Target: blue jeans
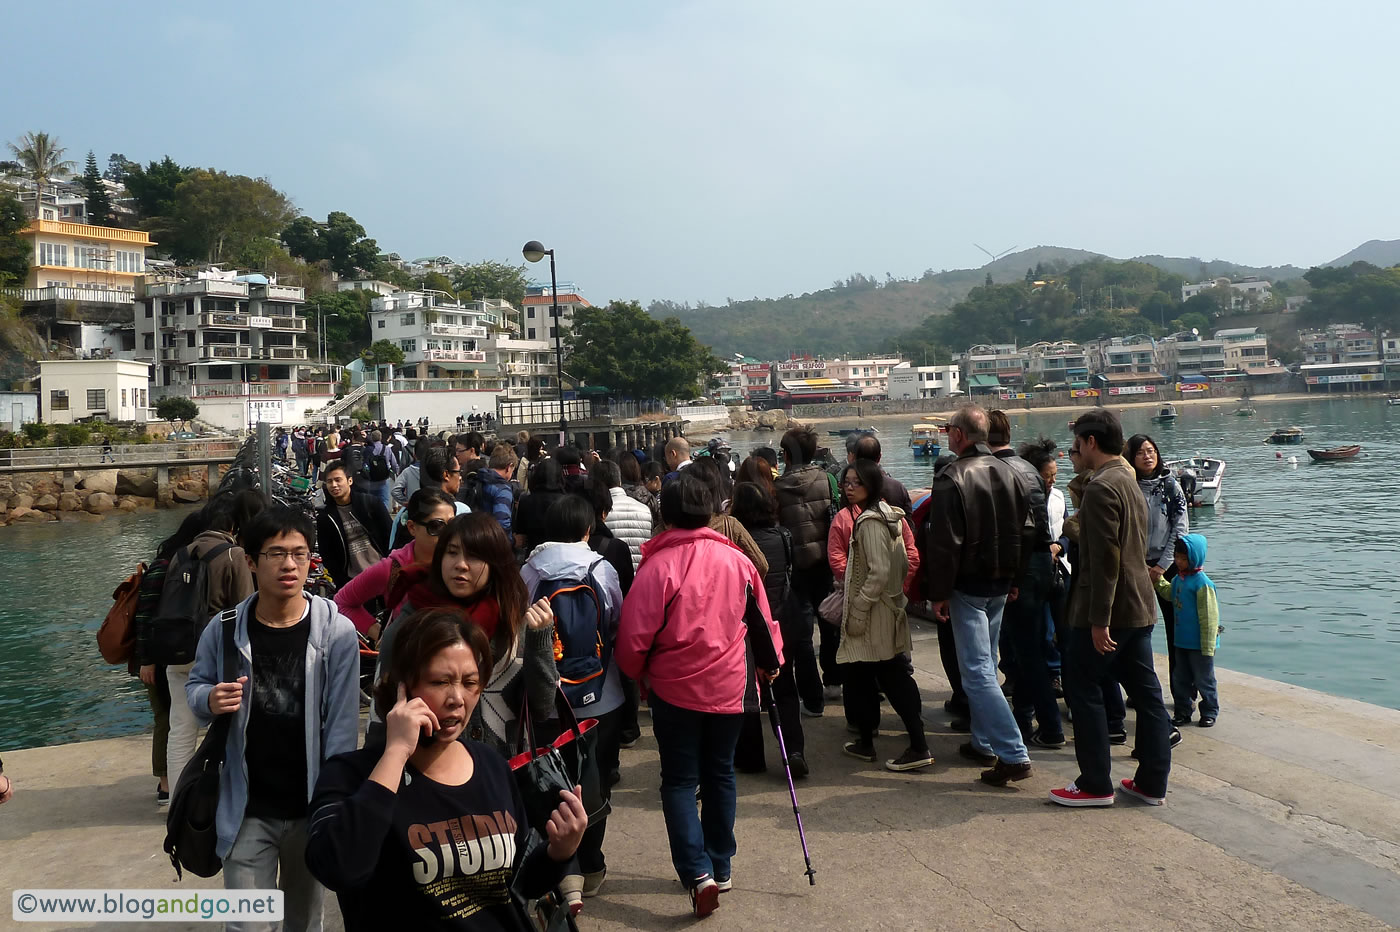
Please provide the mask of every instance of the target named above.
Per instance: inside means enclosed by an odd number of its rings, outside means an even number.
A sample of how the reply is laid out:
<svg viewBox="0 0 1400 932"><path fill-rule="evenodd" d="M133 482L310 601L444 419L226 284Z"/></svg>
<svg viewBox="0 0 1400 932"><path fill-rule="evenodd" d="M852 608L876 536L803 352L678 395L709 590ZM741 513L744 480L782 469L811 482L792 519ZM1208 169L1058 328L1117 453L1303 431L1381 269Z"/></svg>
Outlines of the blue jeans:
<svg viewBox="0 0 1400 932"><path fill-rule="evenodd" d="M973 596L954 590L950 600L950 622L953 626L959 667L971 712L972 746L981 752L994 754L1005 764L1024 764L1029 758L1020 730L997 680L997 658L996 651L1006 596Z"/></svg>
<svg viewBox="0 0 1400 932"><path fill-rule="evenodd" d="M736 811L735 750L742 727L743 715L704 713L672 706L653 693L649 700L661 767L661 799L674 867L682 883L689 889L705 874L721 880L731 877L731 862L736 850L734 827ZM701 791L701 811L697 815L695 790L698 785Z"/></svg>
<svg viewBox="0 0 1400 932"><path fill-rule="evenodd" d="M280 927L287 932L311 932L322 929L324 887L312 876L306 864L307 818L291 820L245 816L230 853L222 860L225 890L258 889L281 889L284 893L284 919ZM227 932L264 932L278 926L275 922L246 921L226 924Z"/></svg>
<svg viewBox="0 0 1400 932"><path fill-rule="evenodd" d="M1202 717L1218 717L1219 707L1216 680L1212 656L1205 655L1199 650L1175 647L1176 664L1170 673L1170 687L1176 714L1190 715L1193 711L1193 693L1198 692L1200 697L1200 712Z"/></svg>

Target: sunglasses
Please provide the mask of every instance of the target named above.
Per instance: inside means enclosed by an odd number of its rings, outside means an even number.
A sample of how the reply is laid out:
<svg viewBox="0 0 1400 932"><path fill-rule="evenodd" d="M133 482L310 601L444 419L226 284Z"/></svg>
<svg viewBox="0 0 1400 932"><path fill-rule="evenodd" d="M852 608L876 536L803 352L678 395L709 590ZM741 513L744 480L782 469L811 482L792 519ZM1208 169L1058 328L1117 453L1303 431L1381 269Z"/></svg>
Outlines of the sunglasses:
<svg viewBox="0 0 1400 932"><path fill-rule="evenodd" d="M420 525L430 537L436 538L440 536L450 522L443 519L431 519Z"/></svg>

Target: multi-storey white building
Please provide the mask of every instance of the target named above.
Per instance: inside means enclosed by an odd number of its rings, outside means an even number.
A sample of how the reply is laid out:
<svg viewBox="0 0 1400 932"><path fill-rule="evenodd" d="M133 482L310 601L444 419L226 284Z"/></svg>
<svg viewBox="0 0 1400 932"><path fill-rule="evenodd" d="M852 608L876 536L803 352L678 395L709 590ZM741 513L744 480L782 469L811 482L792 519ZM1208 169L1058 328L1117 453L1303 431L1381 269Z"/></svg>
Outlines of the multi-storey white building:
<svg viewBox="0 0 1400 932"><path fill-rule="evenodd" d="M826 369L827 377L859 387L863 398L886 397L888 392L888 378L890 370L901 362L896 356L884 358L871 358L835 359L828 362Z"/></svg>
<svg viewBox="0 0 1400 932"><path fill-rule="evenodd" d="M991 392L1003 387L1018 387L1023 385L1029 366L1029 354L1018 349L1015 343L1002 344L980 344L971 347L960 356L964 383L973 394Z"/></svg>
<svg viewBox="0 0 1400 932"><path fill-rule="evenodd" d="M956 365L911 366L905 362L889 370L888 383L888 397L892 400L947 397L955 393L961 393L961 368Z"/></svg>
<svg viewBox="0 0 1400 932"><path fill-rule="evenodd" d="M1232 308L1237 309L1244 304L1247 296L1254 296L1261 300L1271 296L1272 287L1270 282L1256 278L1246 278L1239 281L1232 281L1228 278L1222 277L1209 281L1186 284L1182 284L1182 301L1184 302L1204 290L1217 287L1226 287L1232 290Z"/></svg>
<svg viewBox="0 0 1400 932"><path fill-rule="evenodd" d="M1223 343L1226 370L1244 373L1257 372L1271 367L1267 336L1256 327L1225 329L1214 332L1214 339Z"/></svg>
<svg viewBox="0 0 1400 932"><path fill-rule="evenodd" d="M1221 375L1228 370L1224 341L1217 339L1203 339L1197 334L1185 330L1165 338L1157 342L1157 360L1159 370L1168 377Z"/></svg>
<svg viewBox="0 0 1400 932"><path fill-rule="evenodd" d="M533 283L527 288L523 303L523 315L521 335L530 340L539 339L553 342L555 338L555 326L550 322L553 311L554 296L551 285ZM558 288L559 315L566 329L571 326L575 315L579 309L592 306L581 294L577 285L570 282L560 282Z"/></svg>
<svg viewBox="0 0 1400 932"><path fill-rule="evenodd" d="M1087 387L1088 365L1086 352L1081 345L1069 341L1049 342L1042 341L1028 347L1028 379L1032 384L1063 385L1074 387Z"/></svg>
<svg viewBox="0 0 1400 932"><path fill-rule="evenodd" d="M1377 340L1370 331L1358 324L1350 323L1329 324L1324 330L1301 332L1299 338L1305 357L1305 364L1328 364L1373 361L1377 360Z"/></svg>
<svg viewBox="0 0 1400 932"><path fill-rule="evenodd" d="M306 320L300 316L305 289L277 284L262 275L210 269L190 278L146 281L139 294L135 323L136 357L153 365L152 399L175 393L193 398L201 409L201 419L226 429L240 430L258 422L301 423L307 411L327 404L336 386L309 380Z"/></svg>
<svg viewBox="0 0 1400 932"><path fill-rule="evenodd" d="M1149 336L1139 334L1125 337L1113 337L1087 343L1086 348L1090 368L1094 373L1111 374L1128 374L1157 375L1159 371L1155 344Z"/></svg>

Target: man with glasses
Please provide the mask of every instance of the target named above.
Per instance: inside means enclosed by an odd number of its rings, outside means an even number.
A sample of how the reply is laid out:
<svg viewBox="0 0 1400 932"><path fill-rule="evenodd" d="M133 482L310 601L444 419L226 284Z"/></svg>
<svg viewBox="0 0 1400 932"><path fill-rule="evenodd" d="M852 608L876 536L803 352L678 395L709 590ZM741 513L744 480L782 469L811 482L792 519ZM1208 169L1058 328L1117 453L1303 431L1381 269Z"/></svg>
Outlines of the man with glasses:
<svg viewBox="0 0 1400 932"><path fill-rule="evenodd" d="M309 518L291 508L277 507L261 512L242 531L241 542L256 583L256 593L205 626L185 693L190 707L205 726L218 715L233 714L215 817L216 854L222 859L225 889L281 889L285 895L284 930L321 929L323 889L305 866L308 806L323 760L356 749L359 723L359 647L354 627L331 601L305 593L314 529ZM233 681L224 681L224 625L233 625L233 641L239 655ZM229 928L271 928L229 923Z"/></svg>
<svg viewBox="0 0 1400 932"><path fill-rule="evenodd" d="M992 454L988 446L989 422L986 410L971 404L960 409L949 421L948 444L959 457L934 478L930 495L931 514L928 545L928 594L938 622L952 624L959 668L971 711L971 741L960 746L960 755L990 768L980 774L983 783L998 786L1031 776L1031 764L1021 732L997 682L997 646L1003 612L1013 582L1024 572L1027 556L1021 535L1029 506L1025 490L1012 466Z"/></svg>
<svg viewBox="0 0 1400 932"><path fill-rule="evenodd" d="M1154 806L1164 803L1170 764L1170 724L1155 671L1151 641L1157 614L1156 599L1146 565L1147 513L1134 470L1122 457L1123 433L1116 414L1097 408L1080 416L1075 422L1073 454L1077 464L1090 472L1078 517L1078 555L1069 611L1069 634L1064 659L1072 674L1065 683L1066 698L1073 715L1076 757L1081 774L1074 782L1050 792L1051 801L1069 807L1112 806L1116 797L1111 775L1110 736L1102 683L1115 681L1124 685L1136 708L1138 768L1134 778L1121 780L1118 789Z"/></svg>

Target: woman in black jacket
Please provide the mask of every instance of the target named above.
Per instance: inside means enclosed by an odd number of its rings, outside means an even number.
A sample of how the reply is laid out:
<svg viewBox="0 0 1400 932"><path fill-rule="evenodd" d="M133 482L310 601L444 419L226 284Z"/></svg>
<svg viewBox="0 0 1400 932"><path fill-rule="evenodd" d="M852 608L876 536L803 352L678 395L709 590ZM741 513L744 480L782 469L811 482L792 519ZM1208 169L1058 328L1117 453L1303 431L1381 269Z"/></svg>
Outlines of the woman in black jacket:
<svg viewBox="0 0 1400 932"><path fill-rule="evenodd" d="M794 611L790 598L790 571L793 548L790 531L777 525L777 504L773 496L759 483L741 482L732 489L731 514L748 532L764 555L768 565L764 583L770 609L779 625L785 646L804 636L810 641L812 632L809 627L804 634L796 630L800 613ZM790 656L785 650L787 657L771 686L788 754L787 762L794 778L804 778L809 771L805 756L805 738L801 720L799 702ZM735 755L735 768L741 772L754 773L766 771L764 748L764 722L759 710L746 708L743 725Z"/></svg>

